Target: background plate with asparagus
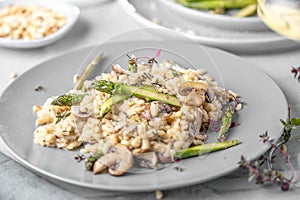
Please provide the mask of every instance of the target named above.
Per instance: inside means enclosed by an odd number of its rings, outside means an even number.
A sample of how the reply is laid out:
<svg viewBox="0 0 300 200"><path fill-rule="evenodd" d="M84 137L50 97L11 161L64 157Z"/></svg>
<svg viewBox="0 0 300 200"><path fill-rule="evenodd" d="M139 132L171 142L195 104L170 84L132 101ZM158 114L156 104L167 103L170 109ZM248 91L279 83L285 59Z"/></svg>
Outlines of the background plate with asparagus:
<svg viewBox="0 0 300 200"><path fill-rule="evenodd" d="M218 14L229 15L233 17L247 17L256 16L257 4L257 0L174 0L175 2L180 4L188 8L204 11L208 11L208 13L213 14Z"/></svg>
<svg viewBox="0 0 300 200"><path fill-rule="evenodd" d="M189 20L212 26L214 26L231 30L248 31L258 31L267 30L267 26L257 17L256 12L257 4L257 0L157 0L162 6L179 15Z"/></svg>

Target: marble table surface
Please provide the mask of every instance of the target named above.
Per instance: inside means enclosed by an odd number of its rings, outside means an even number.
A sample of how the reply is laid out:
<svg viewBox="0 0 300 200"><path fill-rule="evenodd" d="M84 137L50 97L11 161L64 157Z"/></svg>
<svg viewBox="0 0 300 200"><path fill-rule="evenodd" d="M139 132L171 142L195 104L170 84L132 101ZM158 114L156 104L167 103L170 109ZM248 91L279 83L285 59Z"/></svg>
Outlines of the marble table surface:
<svg viewBox="0 0 300 200"><path fill-rule="evenodd" d="M80 19L71 32L64 38L58 42L43 48L28 50L21 50L4 48L0 48L0 93L4 90L9 83L14 80L8 75L13 72L19 75L39 63L45 60L65 52L96 44L109 38L121 32L143 27L143 25L139 23L120 7L117 1L106 1L102 3L82 7ZM95 199L155 199L155 192L136 193L113 192L92 190L73 187L69 185L59 184L54 184L30 171L22 166L13 159L0 143L0 178L1 182L0 187L0 200L21 200L25 199L36 200L41 199L45 200L60 199L68 200ZM237 199L270 199L274 200L281 199L298 199L300 195L300 190L297 186L286 192L282 192L279 187L270 185L260 186L248 181L248 172L242 169L238 169L232 173L220 178L204 183L180 189L164 191L164 199L228 199L232 200ZM283 91L292 107L292 114L295 116L300 116L300 85L290 72L291 66L300 66L300 43L298 48L282 51L271 51L267 53L254 54L256 53L243 54L235 53L249 62L253 63L258 66L272 78L273 78ZM300 158L298 154L300 151L300 143L299 139L300 131L296 130L294 133L294 141L287 147L290 149L296 168L299 172Z"/></svg>

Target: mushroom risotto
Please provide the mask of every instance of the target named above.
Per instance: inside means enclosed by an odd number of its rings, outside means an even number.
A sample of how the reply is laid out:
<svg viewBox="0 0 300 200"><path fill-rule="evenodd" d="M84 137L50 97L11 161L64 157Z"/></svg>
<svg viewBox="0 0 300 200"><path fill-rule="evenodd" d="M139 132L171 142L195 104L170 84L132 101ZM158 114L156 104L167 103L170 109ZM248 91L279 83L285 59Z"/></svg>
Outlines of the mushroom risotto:
<svg viewBox="0 0 300 200"><path fill-rule="evenodd" d="M139 57L129 56L129 66L127 71L118 64L112 65L111 73L103 73L92 80L85 80L81 86L71 90L66 94L59 96L51 97L41 106L36 105L32 108L37 115L36 123L37 127L34 133L34 142L43 146L56 147L71 150L82 146L81 153L90 154L101 152L99 156L94 159L94 173L98 173L108 168L111 175L121 175L128 171L138 159L139 166L153 168L159 163L167 163L173 161L176 152L195 146L204 144L207 138L207 131L212 124L222 119L224 108L230 102L236 101L237 94L218 86L204 70L184 69L170 61L157 62L155 58L146 58L146 62L137 62Z"/></svg>

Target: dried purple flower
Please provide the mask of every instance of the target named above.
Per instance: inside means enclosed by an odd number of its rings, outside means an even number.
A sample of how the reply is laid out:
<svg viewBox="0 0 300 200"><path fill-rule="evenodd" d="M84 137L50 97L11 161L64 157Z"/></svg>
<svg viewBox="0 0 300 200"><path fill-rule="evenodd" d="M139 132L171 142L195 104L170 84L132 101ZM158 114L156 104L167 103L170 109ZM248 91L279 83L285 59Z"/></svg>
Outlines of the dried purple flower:
<svg viewBox="0 0 300 200"><path fill-rule="evenodd" d="M288 182L283 182L281 186L282 191L288 191L289 189L290 183Z"/></svg>
<svg viewBox="0 0 300 200"><path fill-rule="evenodd" d="M298 67L292 67L291 72L293 75L294 73L294 78L296 78L296 76L298 80L300 83L300 73L299 75L300 71L300 66Z"/></svg>
<svg viewBox="0 0 300 200"><path fill-rule="evenodd" d="M221 126L219 122L220 121L212 120L213 119L210 120L209 129L215 132L219 132Z"/></svg>
<svg viewBox="0 0 300 200"><path fill-rule="evenodd" d="M185 170L181 167L180 167L177 166L173 168L175 171L182 172Z"/></svg>
<svg viewBox="0 0 300 200"><path fill-rule="evenodd" d="M83 157L85 156L81 154L77 154L74 158L77 162L80 162L86 158Z"/></svg>
<svg viewBox="0 0 300 200"><path fill-rule="evenodd" d="M239 124L239 123L235 121L231 123L230 128L232 128L238 126Z"/></svg>

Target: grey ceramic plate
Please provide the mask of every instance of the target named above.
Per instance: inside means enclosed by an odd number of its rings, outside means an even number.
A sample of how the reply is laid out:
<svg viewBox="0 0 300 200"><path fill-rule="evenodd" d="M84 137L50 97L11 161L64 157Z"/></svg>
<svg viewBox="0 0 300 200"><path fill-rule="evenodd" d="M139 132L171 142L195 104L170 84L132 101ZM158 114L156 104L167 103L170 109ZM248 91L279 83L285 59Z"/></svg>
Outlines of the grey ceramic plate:
<svg viewBox="0 0 300 200"><path fill-rule="evenodd" d="M238 162L242 154L248 159L254 159L266 151L269 146L259 143L259 135L268 130L272 138L279 138L282 129L277 119L287 117L287 102L281 90L266 74L256 67L235 56L222 51L205 47L198 47L193 44L170 41L152 40L154 41L143 41L117 42L99 46L96 51L100 49L105 53L105 58L98 67L98 74L115 61L126 63L125 53L146 54L154 54L158 48L163 49L160 59L167 58L172 59L186 66L188 64L206 69L219 81L226 87L238 92L247 103L238 118L241 125L236 127L230 131L230 139L239 139L243 143L235 147L205 156L191 158L175 163L164 169L157 171L150 171L142 173L129 173L122 177L113 177L107 174L94 175L90 172L85 171L83 163L77 163L74 159L77 151L68 151L52 148L42 147L33 143L33 132L35 128L35 117L32 111L32 106L43 103L48 96L66 93L72 86L72 77L77 71L83 61L94 47L81 49L46 61L26 72L9 85L0 98L0 135L6 147L22 165L47 178L63 183L92 188L116 191L152 191L158 189L164 190L187 186L207 181L227 174L238 168ZM179 172L173 169L175 165L183 168L184 172ZM39 85L43 86L43 90L36 92L35 87ZM210 135L210 140L214 140L214 136Z"/></svg>
<svg viewBox="0 0 300 200"><path fill-rule="evenodd" d="M196 41L202 44L223 49L228 51L242 53L240 52L255 53L277 51L298 47L300 43L297 43L281 36L269 30L255 31L241 31L234 29L226 29L210 24L205 24L195 21L174 13L171 9L158 2L160 0L118 0L120 4L124 9L127 12L140 23L144 26L155 28L167 29L179 31L185 34Z"/></svg>

